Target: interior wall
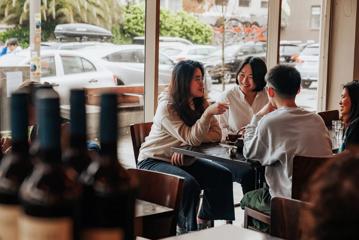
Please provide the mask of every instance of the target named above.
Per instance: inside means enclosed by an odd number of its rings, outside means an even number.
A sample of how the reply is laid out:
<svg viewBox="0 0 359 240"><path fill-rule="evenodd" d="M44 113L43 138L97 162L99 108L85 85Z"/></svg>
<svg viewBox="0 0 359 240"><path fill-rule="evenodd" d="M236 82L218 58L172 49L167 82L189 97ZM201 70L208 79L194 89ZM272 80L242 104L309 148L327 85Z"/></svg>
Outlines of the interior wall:
<svg viewBox="0 0 359 240"><path fill-rule="evenodd" d="M332 11L331 31L329 49L330 49L328 69L327 109L339 109L339 104L340 96L343 84L353 80L355 50L356 17L357 7L357 0L333 0Z"/></svg>

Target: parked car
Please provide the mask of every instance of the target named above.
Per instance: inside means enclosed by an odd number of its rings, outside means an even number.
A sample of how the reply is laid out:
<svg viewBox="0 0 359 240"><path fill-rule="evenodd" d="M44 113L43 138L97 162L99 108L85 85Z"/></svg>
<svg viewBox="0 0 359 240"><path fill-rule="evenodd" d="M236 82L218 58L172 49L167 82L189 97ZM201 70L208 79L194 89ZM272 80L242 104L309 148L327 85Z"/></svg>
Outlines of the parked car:
<svg viewBox="0 0 359 240"><path fill-rule="evenodd" d="M291 63L295 62L300 53L302 49L303 48L299 45L295 43L285 42L281 42L280 45L279 51L280 59L280 63Z"/></svg>
<svg viewBox="0 0 359 240"><path fill-rule="evenodd" d="M319 44L311 44L306 46L300 54L298 58L297 63L295 67L300 72L302 80L302 87L304 88L308 88L311 86L312 82L314 82L318 81L319 77L319 60L320 48Z"/></svg>
<svg viewBox="0 0 359 240"><path fill-rule="evenodd" d="M56 50L41 50L41 82L51 84L60 95L62 104L67 104L69 101L69 93L70 89L75 88L98 87L103 87L116 86L116 76L108 70L96 60L87 57L74 51ZM0 67L11 66L30 66L30 53L29 48L16 53L3 56L0 60Z"/></svg>
<svg viewBox="0 0 359 240"><path fill-rule="evenodd" d="M190 46L194 44L190 41L186 39L178 37L172 37L160 36L159 39L159 43L169 43L180 44L188 46ZM133 37L133 44L141 44L143 45L145 41L145 37L143 36Z"/></svg>
<svg viewBox="0 0 359 240"><path fill-rule="evenodd" d="M235 79L235 75L237 70L242 62L246 57L251 56L259 57L265 60L266 54L265 49L265 45L257 43L246 43L244 44L239 44L226 46L224 49L224 66L222 63L222 54L223 54L221 49L208 56L208 58L203 59L204 64L206 73L206 78L219 83L223 81L227 82L227 83Z"/></svg>
<svg viewBox="0 0 359 240"><path fill-rule="evenodd" d="M166 54L176 63L182 60L188 60L188 59L192 60L201 61L208 56L218 50L218 47L210 45L203 45L181 46L176 46L170 45L164 46L160 44L160 51L164 52Z"/></svg>
<svg viewBox="0 0 359 240"><path fill-rule="evenodd" d="M123 85L144 84L144 64L145 60L144 55L144 45L133 45L125 45L103 46L97 46L80 49L81 52L93 57L97 57L103 65L117 76L119 85ZM162 53L160 53L159 60L159 84L165 84L169 83L174 65L174 63L169 57Z"/></svg>
<svg viewBox="0 0 359 240"><path fill-rule="evenodd" d="M83 42L42 42L41 44L41 48L44 49L50 49L69 50L75 50L88 47L95 46L104 46L106 45L111 46L115 46L114 44L107 42L89 41L85 41Z"/></svg>

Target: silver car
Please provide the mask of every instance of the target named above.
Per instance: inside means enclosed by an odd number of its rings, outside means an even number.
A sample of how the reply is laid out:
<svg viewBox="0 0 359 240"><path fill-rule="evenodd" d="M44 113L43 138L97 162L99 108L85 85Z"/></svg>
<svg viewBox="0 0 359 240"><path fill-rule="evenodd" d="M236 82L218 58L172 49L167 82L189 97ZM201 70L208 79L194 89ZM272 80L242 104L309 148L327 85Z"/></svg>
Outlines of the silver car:
<svg viewBox="0 0 359 240"><path fill-rule="evenodd" d="M304 49L300 54L298 58L298 62L295 67L300 72L302 80L302 87L305 88L309 88L312 83L313 82L317 82L319 78L319 59L320 49L319 44L310 44L312 45L307 45Z"/></svg>
<svg viewBox="0 0 359 240"><path fill-rule="evenodd" d="M75 88L98 87L107 87L116 86L116 76L99 63L96 59L92 59L73 51L59 50L41 50L41 71L42 75L40 81L50 83L59 94L61 98L61 103L66 105L69 101L69 90ZM4 67L7 66L30 66L30 51L27 49L16 53L6 55L0 58L0 66Z"/></svg>
<svg viewBox="0 0 359 240"><path fill-rule="evenodd" d="M102 64L114 74L118 77L118 85L125 85L144 84L144 45L133 45L118 45L110 46L106 45L89 47L78 50L87 55L93 57L97 57ZM174 63L169 57L164 54L160 53L159 60L159 84L168 84L170 80Z"/></svg>

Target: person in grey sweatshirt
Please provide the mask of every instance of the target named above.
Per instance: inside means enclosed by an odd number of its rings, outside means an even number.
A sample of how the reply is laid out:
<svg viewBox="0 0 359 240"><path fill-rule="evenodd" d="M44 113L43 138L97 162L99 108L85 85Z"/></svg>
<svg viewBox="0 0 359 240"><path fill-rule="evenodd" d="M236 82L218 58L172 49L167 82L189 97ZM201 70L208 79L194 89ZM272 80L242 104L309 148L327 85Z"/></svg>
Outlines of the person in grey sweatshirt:
<svg viewBox="0 0 359 240"><path fill-rule="evenodd" d="M231 172L223 166L207 160L190 158L177 153L172 152L171 147L190 145L195 146L208 142L219 142L221 138L221 130L215 116L224 113L228 108L227 104L221 103L209 104L204 97L204 86L203 79L204 71L203 67L199 62L188 60L180 62L174 67L170 84L168 90L163 92L159 97L159 102L151 130L141 147L138 159L138 168L156 171L180 176L184 178L184 185L182 199L179 210L178 227L181 232L193 231L203 227L211 220L219 219L228 220L234 220L232 177ZM199 201L199 196L202 189L204 190L203 203L198 215L196 211Z"/></svg>

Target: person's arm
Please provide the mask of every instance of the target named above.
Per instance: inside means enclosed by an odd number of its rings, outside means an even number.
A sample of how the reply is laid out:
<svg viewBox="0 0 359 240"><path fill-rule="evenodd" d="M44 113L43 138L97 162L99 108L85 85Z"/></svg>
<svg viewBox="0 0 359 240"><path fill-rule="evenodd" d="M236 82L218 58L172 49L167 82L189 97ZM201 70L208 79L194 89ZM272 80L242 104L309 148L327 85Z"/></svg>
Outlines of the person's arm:
<svg viewBox="0 0 359 240"><path fill-rule="evenodd" d="M210 128L213 115L221 114L229 108L224 104L216 103L211 105L205 110L200 119L197 120L195 124L190 127L185 124L178 116L175 112L176 116L164 116L161 121L163 129L180 141L186 144L195 146L199 145L204 141L206 136L208 133Z"/></svg>
<svg viewBox="0 0 359 240"><path fill-rule="evenodd" d="M251 122L246 126L244 134L244 141L243 154L245 158L250 160L259 161L263 165L269 165L275 162L279 158L273 157L276 153L276 149L272 147L271 141L270 130L264 123L259 121L263 118L263 116L275 109L270 109L270 106L266 105L259 113L253 116Z"/></svg>
<svg viewBox="0 0 359 240"><path fill-rule="evenodd" d="M222 136L222 132L218 122L216 118L213 115L210 123L210 127L208 132L209 133L205 135L205 138L203 142L218 142L220 141Z"/></svg>
<svg viewBox="0 0 359 240"><path fill-rule="evenodd" d="M219 124L222 131L222 140L225 140L225 137L231 132L229 128L229 120L228 122L229 116L229 110L227 111L218 117L219 121ZM222 97L221 100L221 102L228 102L228 99L226 97Z"/></svg>

